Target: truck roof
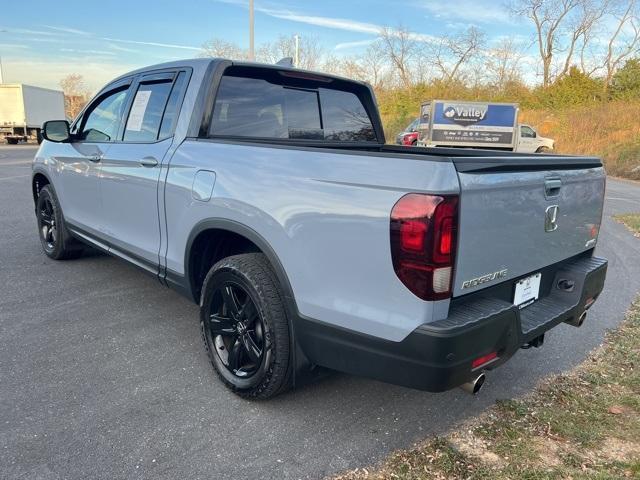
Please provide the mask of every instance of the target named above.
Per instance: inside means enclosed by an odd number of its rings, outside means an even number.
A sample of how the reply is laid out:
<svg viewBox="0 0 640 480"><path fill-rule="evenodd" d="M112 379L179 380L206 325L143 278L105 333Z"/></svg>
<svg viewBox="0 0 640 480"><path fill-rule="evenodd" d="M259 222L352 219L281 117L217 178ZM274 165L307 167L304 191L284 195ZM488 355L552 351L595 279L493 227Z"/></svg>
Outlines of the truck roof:
<svg viewBox="0 0 640 480"><path fill-rule="evenodd" d="M238 60L234 60L223 58L215 58L196 58L172 61L148 66L128 72L120 76L113 80L114 81L148 71L181 67L190 67L196 72L206 70L213 62L218 63L225 61L230 62L235 66L243 66L277 70L281 70L310 73L316 75L324 77L343 81L347 81L369 87L368 83L355 80L345 77L314 71L280 65Z"/></svg>
<svg viewBox="0 0 640 480"><path fill-rule="evenodd" d="M427 100L422 102L421 105L433 103L440 103L469 104L473 105L474 104L481 104L502 105L519 106L518 102L496 102L492 101L470 100L452 100L434 99L432 100Z"/></svg>

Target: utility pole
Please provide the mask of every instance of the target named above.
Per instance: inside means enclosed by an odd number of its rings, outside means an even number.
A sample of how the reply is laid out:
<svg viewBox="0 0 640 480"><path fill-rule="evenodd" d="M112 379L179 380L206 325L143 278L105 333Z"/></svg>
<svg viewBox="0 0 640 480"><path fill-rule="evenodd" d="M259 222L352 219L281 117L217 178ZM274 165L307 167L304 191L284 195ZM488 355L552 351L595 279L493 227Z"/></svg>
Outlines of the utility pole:
<svg viewBox="0 0 640 480"><path fill-rule="evenodd" d="M294 66L299 69L299 40L300 36L297 34L294 35L295 45L295 49Z"/></svg>
<svg viewBox="0 0 640 480"><path fill-rule="evenodd" d="M4 83L4 77L3 72L2 59L0 55L0 84ZM0 33L10 33L5 29L0 29Z"/></svg>
<svg viewBox="0 0 640 480"><path fill-rule="evenodd" d="M249 0L249 58L250 62L255 60L254 45L254 0Z"/></svg>

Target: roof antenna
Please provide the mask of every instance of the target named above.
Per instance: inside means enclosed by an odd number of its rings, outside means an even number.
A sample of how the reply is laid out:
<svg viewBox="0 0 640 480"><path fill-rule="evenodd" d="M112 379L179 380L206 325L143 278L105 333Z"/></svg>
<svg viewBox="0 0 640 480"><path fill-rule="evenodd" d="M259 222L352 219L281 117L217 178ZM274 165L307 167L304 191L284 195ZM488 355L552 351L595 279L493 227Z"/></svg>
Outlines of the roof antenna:
<svg viewBox="0 0 640 480"><path fill-rule="evenodd" d="M276 62L276 65L288 67L293 68L293 58L291 57L285 57Z"/></svg>

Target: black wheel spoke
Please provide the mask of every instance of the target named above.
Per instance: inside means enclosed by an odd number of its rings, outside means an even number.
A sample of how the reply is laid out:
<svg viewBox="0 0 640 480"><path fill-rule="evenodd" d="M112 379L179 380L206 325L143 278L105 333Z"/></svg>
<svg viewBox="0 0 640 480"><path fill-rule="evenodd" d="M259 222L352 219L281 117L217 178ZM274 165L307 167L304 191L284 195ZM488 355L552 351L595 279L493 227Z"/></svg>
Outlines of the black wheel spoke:
<svg viewBox="0 0 640 480"><path fill-rule="evenodd" d="M211 314L210 317L210 330L213 335L218 335L229 336L231 335L235 336L236 334L235 322L228 318L217 314Z"/></svg>
<svg viewBox="0 0 640 480"><path fill-rule="evenodd" d="M40 208L39 215L40 228L43 241L47 244L47 248L53 249L57 239L57 232L54 215L53 205L49 199L44 199L42 207Z"/></svg>
<svg viewBox="0 0 640 480"><path fill-rule="evenodd" d="M231 371L235 371L239 369L242 352L242 345L237 338L232 344L228 351L228 367Z"/></svg>
<svg viewBox="0 0 640 480"><path fill-rule="evenodd" d="M262 318L252 297L242 284L232 280L221 282L211 297L211 303L209 307L209 332L217 347L210 350L215 351L225 368L231 372L235 377L247 378L258 372L262 365L265 351L265 327Z"/></svg>
<svg viewBox="0 0 640 480"><path fill-rule="evenodd" d="M254 364L259 364L262 352L248 333L241 337L241 341L244 348L249 358Z"/></svg>
<svg viewBox="0 0 640 480"><path fill-rule="evenodd" d="M240 313L240 317L244 322L249 329L253 324L258 316L257 311L255 305L249 296L248 296L242 308Z"/></svg>
<svg viewBox="0 0 640 480"><path fill-rule="evenodd" d="M232 318L237 318L239 313L239 306L232 287L231 285L225 285L222 289L222 293L224 304L227 309L227 311Z"/></svg>

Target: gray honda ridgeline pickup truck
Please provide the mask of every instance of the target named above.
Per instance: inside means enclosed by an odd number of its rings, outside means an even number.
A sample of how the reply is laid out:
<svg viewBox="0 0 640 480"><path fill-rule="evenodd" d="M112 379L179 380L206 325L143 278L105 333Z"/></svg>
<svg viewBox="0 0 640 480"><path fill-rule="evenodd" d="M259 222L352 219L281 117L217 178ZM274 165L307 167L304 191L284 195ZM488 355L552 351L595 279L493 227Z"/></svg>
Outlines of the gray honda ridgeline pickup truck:
<svg viewBox="0 0 640 480"><path fill-rule="evenodd" d="M373 93L366 83L286 67L201 58L158 65L124 75L104 87L73 122L49 121L44 126L44 140L34 160L32 184L39 235L45 254L52 259L77 258L86 244L131 262L199 304L202 338L211 363L223 383L242 397L269 398L296 384L318 366L434 392L461 386L475 393L484 381L484 372L502 364L522 347L541 346L545 332L562 322L580 326L603 287L608 262L593 255L602 218L605 175L600 159L554 155L527 155L496 151L417 148L386 145Z"/></svg>

